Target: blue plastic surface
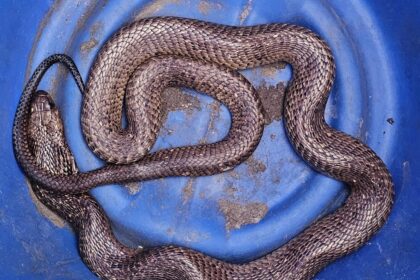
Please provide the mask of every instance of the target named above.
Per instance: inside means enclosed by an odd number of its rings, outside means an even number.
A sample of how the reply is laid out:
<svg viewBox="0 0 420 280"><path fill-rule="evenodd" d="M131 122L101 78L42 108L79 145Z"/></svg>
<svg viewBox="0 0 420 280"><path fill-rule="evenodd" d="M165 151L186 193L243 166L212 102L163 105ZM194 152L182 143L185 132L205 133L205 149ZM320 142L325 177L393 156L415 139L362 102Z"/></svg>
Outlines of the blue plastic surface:
<svg viewBox="0 0 420 280"><path fill-rule="evenodd" d="M417 94L420 89L419 51L420 21L417 14L420 4L416 1L392 2L360 0L344 1L311 0L251 1L160 0L156 1L29 1L3 1L0 10L2 31L0 35L0 78L2 89L0 146L2 165L0 176L0 279L96 279L80 260L74 233L67 227L58 227L39 213L30 196L27 182L14 159L11 136L13 117L25 81L39 62L50 54L59 52L72 55L85 79L99 47L123 24L136 18L160 15L175 15L234 25L250 25L274 22L288 22L307 26L322 36L332 48L337 63L337 78L328 105L326 116L331 125L363 140L381 156L390 169L394 179L396 192L395 206L388 222L379 233L357 252L330 265L318 275L315 279L420 279L419 205L416 200L420 153L417 144L420 140L420 98ZM171 243L190 247L227 261L240 262L258 257L280 246L311 223L315 219L339 206L345 198L346 190L342 184L312 171L293 151L285 136L282 122L274 120L266 127L262 141L251 159L226 174L196 178L169 178L141 183L139 190L132 194L124 186L101 187L91 191L107 212L120 239L131 245L158 245ZM216 141L226 134L230 121L228 111L208 97L186 90L195 106L170 112L154 149ZM63 114L67 136L81 170L90 170L103 164L87 149L80 131L80 96L73 83L64 72L54 69L45 78L41 87L52 93ZM289 81L291 74L290 68L280 69L255 69L242 72L257 88ZM254 209L254 219L259 224L227 223L241 209ZM226 205L233 207L227 212Z"/></svg>

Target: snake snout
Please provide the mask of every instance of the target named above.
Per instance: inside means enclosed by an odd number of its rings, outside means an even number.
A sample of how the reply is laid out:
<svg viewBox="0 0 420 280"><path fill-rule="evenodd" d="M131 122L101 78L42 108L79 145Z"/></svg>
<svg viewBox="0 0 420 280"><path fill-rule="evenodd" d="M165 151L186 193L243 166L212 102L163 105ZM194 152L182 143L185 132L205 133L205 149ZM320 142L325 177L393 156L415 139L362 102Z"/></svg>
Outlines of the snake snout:
<svg viewBox="0 0 420 280"><path fill-rule="evenodd" d="M53 108L55 107L54 101L52 99L50 95L46 92L42 90L38 90L35 95L32 103L31 112L38 112L49 111Z"/></svg>

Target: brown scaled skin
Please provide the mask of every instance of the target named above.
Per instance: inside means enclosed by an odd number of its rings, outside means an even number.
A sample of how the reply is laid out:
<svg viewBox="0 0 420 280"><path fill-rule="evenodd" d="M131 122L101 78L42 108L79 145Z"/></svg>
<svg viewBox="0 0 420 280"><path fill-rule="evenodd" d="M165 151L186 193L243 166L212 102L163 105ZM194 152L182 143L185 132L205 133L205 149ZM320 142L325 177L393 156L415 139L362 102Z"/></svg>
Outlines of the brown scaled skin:
<svg viewBox="0 0 420 280"><path fill-rule="evenodd" d="M120 254L119 250L125 251L117 246L104 254L104 259L99 257L102 253L101 241L111 239L111 232L105 231L101 234L94 231L95 225L94 220L101 215L86 210L79 230L81 253L86 263L103 278L116 279L243 279L248 280L285 279L308 279L330 262L359 248L383 225L390 212L393 198L393 183L387 168L377 155L360 141L330 127L324 121L325 104L334 79L335 67L330 49L317 35L302 27L284 24L274 24L249 27L229 27L187 19L171 18L151 18L130 24L119 31L102 48L91 70L85 92L82 120L83 130L89 146L101 157L122 165L115 165L87 173L78 173L66 176L53 174L38 167L28 146L26 134L29 101L43 72L53 63L60 61L60 57L49 58L35 73L25 89L15 118L14 137L16 157L27 175L49 190L63 192L82 192L101 184L179 175L209 175L232 168L252 152L259 140L259 125L251 128L251 139L248 132L241 137L240 129L233 129L228 136L231 144L248 143L244 146L220 145L212 151L211 146L182 148L157 152L137 161L147 151L148 147L141 147L130 155L117 155L121 148L116 143L128 144L132 136L140 135L135 123L129 124L130 130L120 133L119 118L125 86L136 88L141 86L129 77L143 64L153 70L135 74L140 80L157 77L150 74L158 72L157 78L151 83L158 92L160 78L186 68L184 64L200 67L215 67L214 71L207 71L205 76L218 77L223 81L230 75L235 81L227 92L239 92L236 88L249 89L246 81L227 69L241 69L279 61L289 62L293 69L293 79L286 93L284 113L286 131L292 144L305 161L317 170L347 184L351 192L345 204L335 212L320 219L285 245L260 259L241 265L225 263L188 249L176 247L151 248L138 253L130 250ZM182 81L198 86L216 89L215 94L223 92L217 86L201 82L200 72L192 71ZM234 154L233 160L219 166L220 159L225 160L228 152ZM238 114L238 127L249 128L241 125L249 116ZM144 63L156 55L176 56L171 58L162 58ZM166 72L159 67L166 63L170 66ZM141 106L134 95L133 106ZM255 105L254 109L246 113L257 112L260 105ZM118 133L128 138L119 142ZM151 108L154 113L158 107L156 102ZM114 133L108 137L99 131Z"/></svg>

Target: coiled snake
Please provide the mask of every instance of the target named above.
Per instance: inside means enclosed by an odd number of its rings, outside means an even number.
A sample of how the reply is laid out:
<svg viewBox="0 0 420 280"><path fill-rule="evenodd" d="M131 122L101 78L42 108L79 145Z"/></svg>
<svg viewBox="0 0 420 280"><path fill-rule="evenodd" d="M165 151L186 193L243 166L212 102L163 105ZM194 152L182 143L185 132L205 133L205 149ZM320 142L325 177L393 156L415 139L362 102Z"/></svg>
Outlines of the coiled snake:
<svg viewBox="0 0 420 280"><path fill-rule="evenodd" d="M141 20L123 27L101 49L90 72L86 90L75 66L68 56L54 55L48 58L38 67L24 89L15 118L13 136L16 158L25 172L38 185L33 188L43 202L71 223L79 234L80 252L87 265L100 277L109 279L306 279L311 277L328 263L358 248L383 225L390 212L393 196L393 183L387 168L374 152L358 140L328 126L324 119L325 105L334 79L335 67L330 49L317 35L302 27L285 24L272 24L249 27L233 27L187 19L167 17ZM272 63L283 60L293 67L293 79L287 89L284 107L284 121L288 136L298 154L315 169L347 184L352 191L345 204L335 212L317 221L285 245L260 259L244 264L225 263L189 249L170 246L138 250L125 247L114 238L106 217L97 203L85 192L98 185L142 180L170 176L197 176L215 174L232 168L251 154L258 143L263 129L261 106L253 88L236 70ZM231 129L225 139L216 143L170 149L147 154L160 126L160 92L167 86L187 86L209 94L227 105L232 115ZM36 89L45 71L56 62L64 63L70 70L84 95L81 121L86 142L98 156L112 163L91 172L79 173L64 138L63 127L56 108L46 93L36 94ZM121 128L122 108L126 87L127 127Z"/></svg>

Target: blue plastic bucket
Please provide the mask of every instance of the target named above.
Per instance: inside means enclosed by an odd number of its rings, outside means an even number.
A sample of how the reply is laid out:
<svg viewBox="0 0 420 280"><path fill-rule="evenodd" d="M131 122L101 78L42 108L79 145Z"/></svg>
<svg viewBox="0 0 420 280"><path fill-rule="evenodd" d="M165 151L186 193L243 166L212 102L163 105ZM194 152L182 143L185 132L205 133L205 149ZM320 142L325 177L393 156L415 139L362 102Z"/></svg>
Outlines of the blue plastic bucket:
<svg viewBox="0 0 420 280"><path fill-rule="evenodd" d="M419 98L420 56L419 1L407 3L359 0L345 1L286 0L268 1L159 0L146 1L3 1L0 10L2 31L0 35L0 76L2 88L1 116L0 227L0 279L96 279L80 259L75 236L70 227L34 203L25 178L14 159L11 134L13 118L24 83L41 60L54 53L65 53L73 57L85 80L98 49L123 24L139 18L166 15L194 18L231 25L251 25L276 22L294 23L308 27L321 35L332 48L337 63L337 78L327 107L326 118L331 125L362 140L375 150L387 164L394 178L396 191L395 205L389 221L379 233L357 252L330 265L318 275L315 279L420 279L420 219L415 186L420 183L418 174L420 154L417 144L420 140ZM281 115L280 101L291 75L291 68L282 64L243 71L242 73L252 82L268 105L270 120L266 127L262 141L252 157L232 171L214 176L195 178L168 178L123 186L107 186L94 189L92 193L105 209L119 238L127 244L149 246L171 244L186 246L230 262L244 262L261 256L285 243L319 217L337 208L346 199L347 191L343 185L313 171L294 152L285 135ZM169 112L153 150L220 140L226 133L231 122L227 109L208 97L185 89L172 89L169 94ZM71 79L57 67L44 78L41 88L52 93L63 115L68 140L80 168L85 171L103 165L87 147L80 130L80 109L81 97Z"/></svg>

